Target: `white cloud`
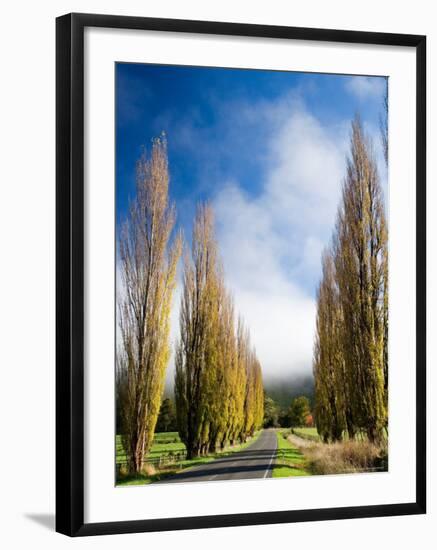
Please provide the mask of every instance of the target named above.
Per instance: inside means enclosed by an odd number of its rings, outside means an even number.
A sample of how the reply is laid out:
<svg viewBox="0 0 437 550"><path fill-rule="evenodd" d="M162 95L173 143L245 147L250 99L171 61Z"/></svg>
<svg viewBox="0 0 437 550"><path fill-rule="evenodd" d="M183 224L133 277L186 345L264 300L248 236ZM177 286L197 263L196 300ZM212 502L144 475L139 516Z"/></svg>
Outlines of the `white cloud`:
<svg viewBox="0 0 437 550"><path fill-rule="evenodd" d="M229 141L240 144L245 135L240 132L241 127L257 133L263 149L261 186L256 195L252 192L248 194L239 180L223 181L213 197L218 239L228 284L234 296L237 310L244 318L249 328L266 377L273 376L309 373L311 369L315 321L315 301L314 290L320 275L321 252L331 237L345 169L345 159L349 146L349 120L341 124L324 125L308 111L303 102L294 95L272 103L263 102L256 105L219 105L223 119L228 120L232 116L231 130L238 134ZM362 98L382 93L385 80L365 77L352 77L346 82L350 92ZM179 315L181 288L180 281L174 296L171 318L171 338L173 351L179 333ZM191 147L209 143L211 135L203 136L191 129L179 137L189 143ZM227 151L229 135L218 132L223 138L223 144L214 142L219 160ZM178 204L179 215L192 217L189 200L187 205ZM166 380L172 384L174 374L173 353ZM377 144L379 128L365 127ZM209 175L214 172L211 182L216 180L215 164L207 163ZM386 179L383 162L378 158L378 163L383 169L383 186ZM238 148L238 158L245 159L243 152Z"/></svg>
<svg viewBox="0 0 437 550"><path fill-rule="evenodd" d="M352 76L346 80L346 89L361 100L369 98L382 98L386 84L384 78L379 77Z"/></svg>
<svg viewBox="0 0 437 550"><path fill-rule="evenodd" d="M219 241L228 283L234 295L237 308L247 322L266 376L311 371L315 317L315 301L310 289L314 289L314 282L306 284L306 279L317 280L320 269L320 254L323 247L330 239L340 193L349 128L325 128L296 100L286 100L279 106L266 106L256 115L275 127L268 142L269 160L262 190L256 198L248 195L237 182L227 182L216 195L214 203Z"/></svg>
<svg viewBox="0 0 437 550"><path fill-rule="evenodd" d="M235 127L241 120L257 120L264 133L266 162L261 188L256 196L247 193L239 181L224 181L213 197L218 239L228 285L233 293L237 310L245 319L262 365L265 378L311 372L315 322L315 287L320 277L322 249L329 243L335 222L345 168L345 160L349 145L349 121L339 125L325 126L311 114L295 95L275 103L252 106L242 105L240 109L232 109L232 113L238 112ZM175 295L171 324L171 338L174 345L178 336L179 326L180 284ZM167 379L171 384L174 370L172 359ZM366 128L372 136L376 129Z"/></svg>
<svg viewBox="0 0 437 550"><path fill-rule="evenodd" d="M315 300L314 291L320 275L320 259L323 248L329 241L333 230L345 167L345 160L349 145L349 121L335 125L322 125L295 95L270 104L242 105L240 109L232 108L237 128L240 122L243 128L250 120L261 129L264 148L262 183L256 195L247 193L239 180L224 181L212 198L215 213L218 239L228 285L234 296L237 311L243 316L249 329L266 377L287 376L311 372L315 322ZM167 374L167 383L172 385L174 373L174 347L179 335L179 313L181 293L180 277L174 297L171 318L172 357ZM377 129L365 128L376 140Z"/></svg>

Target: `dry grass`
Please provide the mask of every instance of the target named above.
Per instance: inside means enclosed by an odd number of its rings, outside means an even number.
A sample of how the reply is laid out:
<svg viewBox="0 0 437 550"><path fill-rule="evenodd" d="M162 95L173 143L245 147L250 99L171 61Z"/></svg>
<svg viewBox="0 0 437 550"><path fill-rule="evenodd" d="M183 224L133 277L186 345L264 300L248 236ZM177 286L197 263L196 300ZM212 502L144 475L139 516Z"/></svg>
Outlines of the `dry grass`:
<svg viewBox="0 0 437 550"><path fill-rule="evenodd" d="M157 472L157 471L154 465L149 463L145 463L142 468L141 474L140 475L150 476L154 476ZM120 479L123 478L130 477L130 475L127 464L124 463L119 465L119 472L118 474Z"/></svg>
<svg viewBox="0 0 437 550"><path fill-rule="evenodd" d="M142 473L148 476L152 476L156 474L157 473L156 470L155 466L152 464L147 463L145 464L144 464L142 469Z"/></svg>
<svg viewBox="0 0 437 550"><path fill-rule="evenodd" d="M288 437L292 443L302 450L307 458L312 473L320 475L380 471L386 470L386 462L387 450L385 446L378 446L367 441L346 441L329 444L317 443L313 443L292 435Z"/></svg>

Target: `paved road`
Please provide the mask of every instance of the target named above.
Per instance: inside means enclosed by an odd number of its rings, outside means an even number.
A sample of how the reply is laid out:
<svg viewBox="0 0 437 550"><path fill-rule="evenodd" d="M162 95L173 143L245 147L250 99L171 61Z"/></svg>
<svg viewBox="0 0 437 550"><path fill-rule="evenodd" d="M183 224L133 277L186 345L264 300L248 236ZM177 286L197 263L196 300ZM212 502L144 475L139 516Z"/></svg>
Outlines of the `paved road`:
<svg viewBox="0 0 437 550"><path fill-rule="evenodd" d="M264 430L256 441L250 445L243 451L233 453L229 456L215 459L215 460L206 464L189 469L188 471L182 472L161 481L161 483L173 483L203 481L217 481L247 479L266 478L271 477L276 455L277 443L277 437L275 431L271 430Z"/></svg>

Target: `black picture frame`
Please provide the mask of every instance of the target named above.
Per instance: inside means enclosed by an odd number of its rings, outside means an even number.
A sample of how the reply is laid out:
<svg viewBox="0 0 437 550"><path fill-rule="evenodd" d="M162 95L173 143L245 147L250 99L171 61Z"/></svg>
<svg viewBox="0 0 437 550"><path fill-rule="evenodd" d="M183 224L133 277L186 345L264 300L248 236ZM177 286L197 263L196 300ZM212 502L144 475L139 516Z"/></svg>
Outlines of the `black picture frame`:
<svg viewBox="0 0 437 550"><path fill-rule="evenodd" d="M69 14L57 18L56 25L56 237L56 528L58 532L71 536L79 536L281 523L418 514L426 512L426 252L426 36L213 22L87 14ZM405 503L334 508L155 519L99 523L84 523L84 31L85 27L98 27L221 35L368 44L409 47L416 50L417 71L416 78L416 305L416 501Z"/></svg>

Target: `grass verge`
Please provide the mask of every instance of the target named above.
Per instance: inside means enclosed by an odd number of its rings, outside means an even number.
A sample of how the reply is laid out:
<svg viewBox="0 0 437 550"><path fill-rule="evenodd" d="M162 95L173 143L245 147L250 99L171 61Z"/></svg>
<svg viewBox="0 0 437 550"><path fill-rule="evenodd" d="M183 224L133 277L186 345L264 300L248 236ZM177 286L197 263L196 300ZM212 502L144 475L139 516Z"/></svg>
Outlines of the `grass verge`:
<svg viewBox="0 0 437 550"><path fill-rule="evenodd" d="M307 468L306 459L303 453L288 440L288 430L280 430L276 432L278 445L277 456L272 475L273 478L289 477L311 475L310 471Z"/></svg>
<svg viewBox="0 0 437 550"><path fill-rule="evenodd" d="M304 439L307 439L311 441L316 441L316 442L320 441L320 437L317 431L317 428L313 427L298 427L294 428L291 428L291 432L300 437Z"/></svg>

